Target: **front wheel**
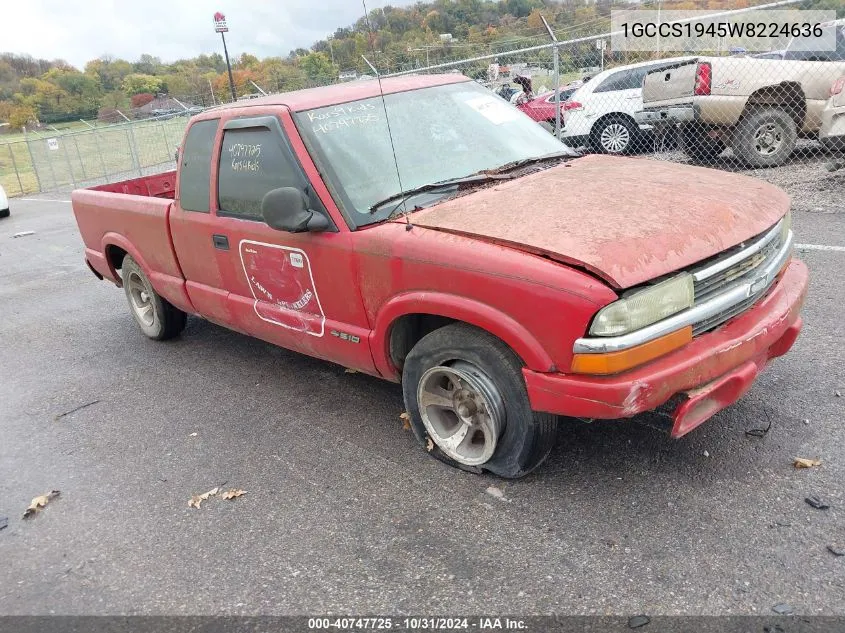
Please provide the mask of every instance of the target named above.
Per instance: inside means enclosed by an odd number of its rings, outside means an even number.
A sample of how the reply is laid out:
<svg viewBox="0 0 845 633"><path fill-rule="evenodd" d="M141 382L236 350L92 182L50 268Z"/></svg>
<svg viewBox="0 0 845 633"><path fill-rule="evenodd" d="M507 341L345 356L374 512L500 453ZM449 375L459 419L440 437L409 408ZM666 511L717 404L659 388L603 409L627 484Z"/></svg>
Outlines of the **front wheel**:
<svg viewBox="0 0 845 633"><path fill-rule="evenodd" d="M466 324L452 324L434 331L422 338L406 357L403 373L403 394L415 436L435 457L453 466L474 472L489 471L504 478L517 478L528 474L544 461L554 445L557 429L557 416L531 411L519 359L500 339Z"/></svg>
<svg viewBox="0 0 845 633"><path fill-rule="evenodd" d="M175 307L155 292L148 278L132 256L126 255L122 264L122 279L125 292L132 314L143 333L148 337L155 340L166 340L177 336L184 329L187 319L186 313Z"/></svg>

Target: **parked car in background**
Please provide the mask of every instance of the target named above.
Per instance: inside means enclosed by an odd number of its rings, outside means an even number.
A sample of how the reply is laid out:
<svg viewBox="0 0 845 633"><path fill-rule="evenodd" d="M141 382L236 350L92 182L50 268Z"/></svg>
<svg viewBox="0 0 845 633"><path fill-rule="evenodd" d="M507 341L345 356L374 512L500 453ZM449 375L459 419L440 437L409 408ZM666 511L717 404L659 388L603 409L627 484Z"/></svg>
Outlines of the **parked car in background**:
<svg viewBox="0 0 845 633"><path fill-rule="evenodd" d="M555 109L558 103L566 103L576 90L576 88L565 88L560 89L560 100L558 100L558 95L553 91L544 92L536 97L532 100L517 106L517 108L539 123L545 123L554 126L556 118Z"/></svg>
<svg viewBox="0 0 845 633"><path fill-rule="evenodd" d="M831 89L831 95L822 113L822 122L819 134L820 141L826 149L836 151L845 151L845 74L835 81Z"/></svg>
<svg viewBox="0 0 845 633"><path fill-rule="evenodd" d="M568 101L563 104L564 124L563 140L572 147L587 146L596 152L612 154L623 154L645 147L651 131L651 124L638 125L633 114L642 108L642 82L647 73L666 67L679 60L671 59L658 62L645 62L606 70L598 74L575 91Z"/></svg>
<svg viewBox="0 0 845 633"><path fill-rule="evenodd" d="M0 218L8 217L10 215L9 202L7 195L2 185L0 185Z"/></svg>
<svg viewBox="0 0 845 633"><path fill-rule="evenodd" d="M679 438L743 395L770 360L786 353L798 337L807 282L806 264L794 259L789 195L770 184L744 176L665 162L578 155L483 87L456 74L442 74L345 83L225 105L194 116L186 130L177 171L73 191L71 204L85 245L84 257L93 274L124 288L130 311L145 336L162 341L180 334L190 313L268 342L401 384L410 425L424 451L459 468L517 478L538 467L554 445L557 432L572 428L556 417L619 419L666 405L665 432ZM319 380L304 387L302 398L316 397ZM513 213L514 206L541 199L525 213ZM578 204L565 194L577 190Z"/></svg>
<svg viewBox="0 0 845 633"><path fill-rule="evenodd" d="M824 29L836 33L836 50L798 50L807 48L807 41L792 40L782 60L750 57L699 57L687 58L669 67L650 71L643 84L643 110L635 116L640 124L678 127L680 146L691 159L704 162L714 160L728 146L740 160L752 167L769 167L785 164L794 149L799 136L817 137L821 126L821 114L829 98L831 86L845 71L845 23L828 24Z"/></svg>

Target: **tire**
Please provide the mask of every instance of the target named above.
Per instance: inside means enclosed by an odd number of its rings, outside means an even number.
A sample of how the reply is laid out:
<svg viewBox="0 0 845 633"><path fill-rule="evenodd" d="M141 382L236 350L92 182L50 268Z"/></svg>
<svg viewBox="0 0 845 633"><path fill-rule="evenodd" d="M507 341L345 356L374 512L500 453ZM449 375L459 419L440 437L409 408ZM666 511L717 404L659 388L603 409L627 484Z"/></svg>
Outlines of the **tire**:
<svg viewBox="0 0 845 633"><path fill-rule="evenodd" d="M700 125L696 124L688 124L681 127L678 134L678 143L681 150L695 163L713 163L725 149L726 145L720 140L710 138L707 134L707 129Z"/></svg>
<svg viewBox="0 0 845 633"><path fill-rule="evenodd" d="M630 152L638 143L639 130L634 122L624 117L612 116L598 121L590 131L590 143L593 150L600 153L619 155Z"/></svg>
<svg viewBox="0 0 845 633"><path fill-rule="evenodd" d="M763 107L753 109L741 118L734 131L733 150L741 160L751 167L770 167L782 165L787 161L795 147L797 140L796 126L791 116L780 107Z"/></svg>
<svg viewBox="0 0 845 633"><path fill-rule="evenodd" d="M426 335L412 349L405 360L402 380L404 400L415 435L426 450L445 463L477 474L485 470L505 478L519 478L531 472L545 460L554 445L557 432L557 416L531 411L522 371L522 362L503 342L488 333L466 324L458 323L445 326ZM455 446L456 436L466 440ZM425 411L419 406L422 398Z"/></svg>
<svg viewBox="0 0 845 633"><path fill-rule="evenodd" d="M175 307L155 292L149 280L132 256L126 255L123 261L122 268L122 279L125 292L132 314L143 333L148 337L154 340L167 340L178 336L186 326L187 314Z"/></svg>
<svg viewBox="0 0 845 633"><path fill-rule="evenodd" d="M5 218L10 216L10 210L11 209L8 208L0 210L0 218Z"/></svg>

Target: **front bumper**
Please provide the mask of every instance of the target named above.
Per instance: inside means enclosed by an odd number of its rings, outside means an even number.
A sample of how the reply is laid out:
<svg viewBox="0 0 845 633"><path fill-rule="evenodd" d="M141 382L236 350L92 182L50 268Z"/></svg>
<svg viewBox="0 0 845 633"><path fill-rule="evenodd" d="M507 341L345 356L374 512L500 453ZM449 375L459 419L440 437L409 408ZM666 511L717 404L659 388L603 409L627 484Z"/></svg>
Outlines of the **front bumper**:
<svg viewBox="0 0 845 633"><path fill-rule="evenodd" d="M796 340L802 325L800 314L806 295L808 272L802 261L792 260L779 280L764 297L748 310L714 331L699 336L686 346L647 364L618 375L603 377L537 372L523 368L532 410L573 417L603 419L627 418L658 408L677 395L682 402L673 412L672 436L681 437L720 410L739 399L770 360L786 353Z"/></svg>

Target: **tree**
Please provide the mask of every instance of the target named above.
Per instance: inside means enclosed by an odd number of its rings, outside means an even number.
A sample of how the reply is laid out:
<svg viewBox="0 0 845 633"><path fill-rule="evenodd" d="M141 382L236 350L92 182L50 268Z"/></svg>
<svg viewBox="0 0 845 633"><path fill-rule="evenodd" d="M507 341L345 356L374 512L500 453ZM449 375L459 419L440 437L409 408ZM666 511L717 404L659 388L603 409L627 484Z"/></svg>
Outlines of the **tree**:
<svg viewBox="0 0 845 633"><path fill-rule="evenodd" d="M132 108L139 108L151 102L155 99L154 95L150 93L139 93L131 96L130 103Z"/></svg>
<svg viewBox="0 0 845 633"><path fill-rule="evenodd" d="M27 125L36 123L38 119L36 110L33 106L20 104L22 105L17 105L12 108L9 115L9 123L12 128L20 129Z"/></svg>
<svg viewBox="0 0 845 633"><path fill-rule="evenodd" d="M323 84L333 82L338 77L338 68L331 61L325 53L317 52L305 55L298 60L300 66L311 81Z"/></svg>
<svg viewBox="0 0 845 633"><path fill-rule="evenodd" d="M161 91L163 84L163 80L159 77L145 74L135 73L126 76L122 83L122 90L129 96L144 93L150 93L155 94Z"/></svg>

